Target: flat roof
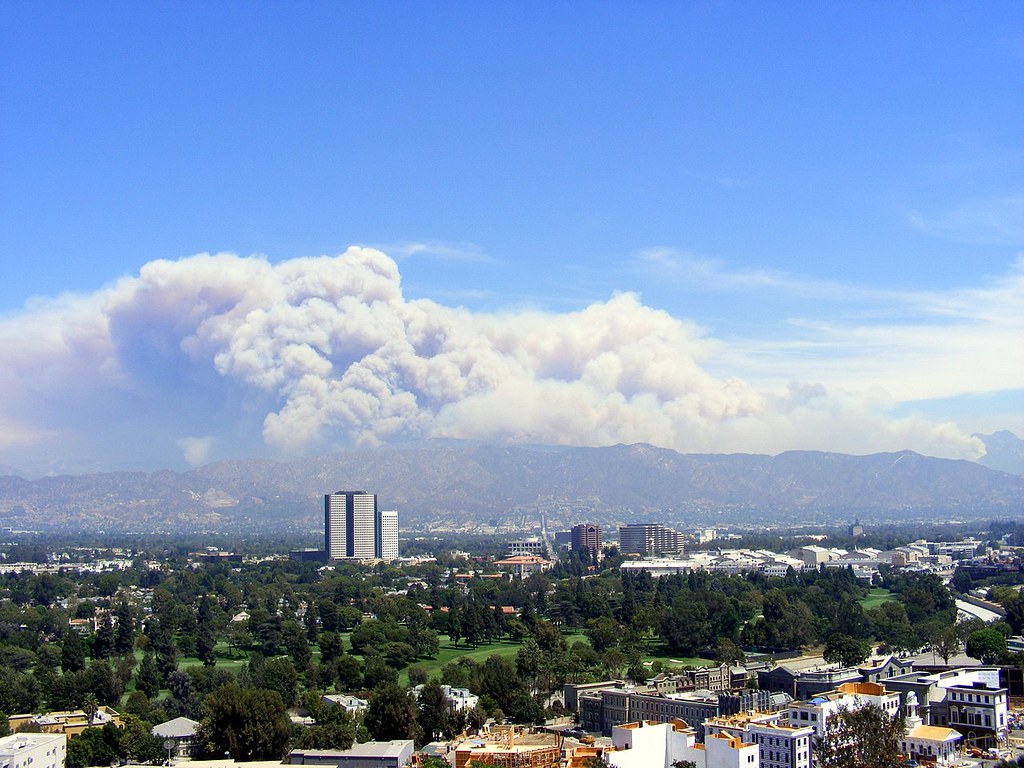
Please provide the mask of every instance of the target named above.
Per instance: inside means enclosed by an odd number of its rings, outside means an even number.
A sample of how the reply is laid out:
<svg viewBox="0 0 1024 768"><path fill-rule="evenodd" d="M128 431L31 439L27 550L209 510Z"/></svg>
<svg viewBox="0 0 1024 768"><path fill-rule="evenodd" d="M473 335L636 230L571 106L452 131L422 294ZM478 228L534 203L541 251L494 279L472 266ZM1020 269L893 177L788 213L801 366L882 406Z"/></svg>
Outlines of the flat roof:
<svg viewBox="0 0 1024 768"><path fill-rule="evenodd" d="M319 757L341 756L350 757L400 757L404 749L409 748L413 744L413 740L394 740L385 741L358 743L346 750L293 750L293 754L300 754ZM191 762L188 768L192 768Z"/></svg>

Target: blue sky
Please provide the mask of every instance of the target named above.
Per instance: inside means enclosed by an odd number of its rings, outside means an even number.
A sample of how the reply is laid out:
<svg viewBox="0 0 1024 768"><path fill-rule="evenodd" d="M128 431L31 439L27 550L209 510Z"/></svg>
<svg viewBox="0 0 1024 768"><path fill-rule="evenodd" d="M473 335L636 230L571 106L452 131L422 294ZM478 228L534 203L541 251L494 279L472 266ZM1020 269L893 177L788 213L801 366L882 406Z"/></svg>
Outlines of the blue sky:
<svg viewBox="0 0 1024 768"><path fill-rule="evenodd" d="M6 4L0 8L0 350L8 361L0 382L11 395L0 409L0 463L30 472L163 466L256 453L289 456L351 444L439 435L595 444L638 440L689 450L914 450L966 457L977 453L970 432L1024 428L1024 141L1024 5L1013 2L977 4L518 3ZM417 300L444 330L441 348L498 351L522 367L473 379L468 367L422 373L422 359L399 361L386 341L336 353L350 327L302 342L320 360L287 370L281 324L259 325L273 346L272 381L224 362L238 351L240 325L213 341L199 325L227 306L196 310L198 294L241 281L254 260L285 270L334 270L338 264L297 260L342 254L353 244L382 251L396 267L365 256L336 260L401 284L390 316L406 339ZM639 324L610 330L603 345L562 371L513 331L541 317L580 350L577 326L624 295L633 303L613 306ZM357 412L335 400L379 385L401 403ZM657 385L639 375L658 358L704 376ZM513 385L533 393L517 406L536 416L517 427L498 417ZM536 403L576 403L596 394L588 419L547 412ZM307 441L282 440L272 425L297 409L307 415L287 428L316 435ZM244 300L267 310L303 301L268 289ZM595 385L584 366L608 355L619 373ZM237 255L211 270L188 258L201 253ZM130 435L140 419L162 438L135 445ZM149 283L143 267L162 260L179 266ZM809 417L792 393L813 391L817 405ZM649 324L661 312L679 326L663 333ZM449 376L443 393L419 378ZM344 290L369 304L358 280ZM56 345L25 346L34 332ZM727 404L712 393L745 391ZM491 328L473 341L462 328ZM548 389L570 384L565 402ZM340 308L337 284L323 295Z"/></svg>

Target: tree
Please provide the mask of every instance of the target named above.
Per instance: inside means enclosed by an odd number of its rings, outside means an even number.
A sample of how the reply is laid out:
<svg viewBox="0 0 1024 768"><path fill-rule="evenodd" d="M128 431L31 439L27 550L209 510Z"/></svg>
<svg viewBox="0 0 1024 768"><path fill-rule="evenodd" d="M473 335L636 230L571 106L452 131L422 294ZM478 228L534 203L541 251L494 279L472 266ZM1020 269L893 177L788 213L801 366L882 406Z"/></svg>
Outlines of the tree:
<svg viewBox="0 0 1024 768"><path fill-rule="evenodd" d="M435 679L424 684L417 698L417 721L421 730L423 743L432 741L441 736L446 736L450 731L450 708L441 683Z"/></svg>
<svg viewBox="0 0 1024 768"><path fill-rule="evenodd" d="M513 723L531 724L542 722L544 717L544 711L538 702L523 689L510 700L507 708L503 707L508 719Z"/></svg>
<svg viewBox="0 0 1024 768"><path fill-rule="evenodd" d="M351 655L346 654L337 658L334 663L337 681L340 690L345 691L349 691L356 690L362 687L364 680L363 671L358 659Z"/></svg>
<svg viewBox="0 0 1024 768"><path fill-rule="evenodd" d="M114 638L114 652L120 655L132 654L134 647L134 623L131 609L126 600L122 598L119 602L115 611L116 622Z"/></svg>
<svg viewBox="0 0 1024 768"><path fill-rule="evenodd" d="M121 735L120 730L113 723L109 723L102 728L89 727L84 729L79 736L69 741L67 746L66 761L67 768L85 768L85 766L105 766L118 763L121 756L120 739Z"/></svg>
<svg viewBox="0 0 1024 768"><path fill-rule="evenodd" d="M154 699L160 691L161 683L159 671L157 667L154 653L149 649L147 649L136 673L136 688L141 691L150 699Z"/></svg>
<svg viewBox="0 0 1024 768"><path fill-rule="evenodd" d="M195 639L196 655L202 662L204 666L211 667L215 665L216 658L215 653L216 641L214 628L212 600L209 596L204 596L200 602L196 617L196 635Z"/></svg>
<svg viewBox="0 0 1024 768"><path fill-rule="evenodd" d="M828 719L823 736L817 741L814 750L816 768L896 768L900 767L899 754L899 745L904 733L903 717L892 718L879 707L867 706L856 710L844 710L833 715Z"/></svg>
<svg viewBox="0 0 1024 768"><path fill-rule="evenodd" d="M712 636L707 607L702 602L694 601L688 594L680 594L673 602L671 609L663 614L661 624L661 637L673 651L690 656L694 655L709 642Z"/></svg>
<svg viewBox="0 0 1024 768"><path fill-rule="evenodd" d="M133 762L141 764L159 764L167 757L162 740L151 733L149 724L143 722L136 716L128 715L125 719L124 727L120 739L120 745L122 754Z"/></svg>
<svg viewBox="0 0 1024 768"><path fill-rule="evenodd" d="M716 645L715 656L719 662L733 664L741 664L745 662L745 655L741 648L734 642L728 638L723 637L719 639Z"/></svg>
<svg viewBox="0 0 1024 768"><path fill-rule="evenodd" d="M293 741L292 747L304 749L348 749L355 740L356 728L352 717L343 707L326 704L316 692L307 691L303 698L303 704L314 720L314 724L298 730Z"/></svg>
<svg viewBox="0 0 1024 768"><path fill-rule="evenodd" d="M371 693L363 723L374 740L383 741L414 738L416 723L416 710L407 690L394 683L388 682L378 687Z"/></svg>
<svg viewBox="0 0 1024 768"><path fill-rule="evenodd" d="M110 657L114 652L114 643L115 639L113 626L110 614L106 613L101 620L99 627L93 639L91 655L93 659L105 659Z"/></svg>
<svg viewBox="0 0 1024 768"><path fill-rule="evenodd" d="M199 735L209 751L218 755L227 752L237 761L266 760L280 759L287 749L292 729L284 703L277 692L263 689L240 689L235 683L228 683L208 695L202 705L203 717L200 723Z"/></svg>
<svg viewBox="0 0 1024 768"><path fill-rule="evenodd" d="M826 662L839 664L844 667L855 667L862 663L870 654L870 645L867 641L855 639L842 633L836 633L829 637L826 643L823 656Z"/></svg>
<svg viewBox="0 0 1024 768"><path fill-rule="evenodd" d="M602 616L588 621L588 627L586 631L586 635L595 651L601 653L618 644L622 637L623 629L619 623L609 616Z"/></svg>
<svg viewBox="0 0 1024 768"><path fill-rule="evenodd" d="M931 650L942 658L947 665L950 657L956 655L960 648L960 642L955 627L951 626L945 626L934 633L931 639L930 646Z"/></svg>
<svg viewBox="0 0 1024 768"><path fill-rule="evenodd" d="M1007 651L1007 645L1005 636L994 628L986 628L974 631L967 638L965 648L967 655L980 660L985 664L993 664Z"/></svg>
<svg viewBox="0 0 1024 768"><path fill-rule="evenodd" d="M85 657L82 637L77 631L70 629L65 632L62 644L61 659L61 668L66 673L75 673L85 668Z"/></svg>

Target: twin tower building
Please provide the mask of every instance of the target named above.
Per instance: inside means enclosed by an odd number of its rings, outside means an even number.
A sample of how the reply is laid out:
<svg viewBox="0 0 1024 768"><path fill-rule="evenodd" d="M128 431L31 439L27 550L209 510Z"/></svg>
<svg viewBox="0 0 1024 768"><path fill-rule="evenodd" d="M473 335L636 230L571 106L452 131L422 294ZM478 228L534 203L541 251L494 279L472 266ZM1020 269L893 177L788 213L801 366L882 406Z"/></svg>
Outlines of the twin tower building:
<svg viewBox="0 0 1024 768"><path fill-rule="evenodd" d="M377 495L361 491L340 491L324 496L325 522L325 549L329 560L348 559L369 560L373 559L392 560L398 558L398 511L379 511Z"/></svg>

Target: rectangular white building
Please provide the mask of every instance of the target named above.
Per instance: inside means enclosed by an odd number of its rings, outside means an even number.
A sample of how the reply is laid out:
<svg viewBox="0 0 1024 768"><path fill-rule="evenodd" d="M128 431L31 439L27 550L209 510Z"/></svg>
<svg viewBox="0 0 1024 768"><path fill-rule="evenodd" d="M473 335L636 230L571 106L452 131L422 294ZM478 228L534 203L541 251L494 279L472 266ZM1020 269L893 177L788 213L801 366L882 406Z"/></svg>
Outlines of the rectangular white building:
<svg viewBox="0 0 1024 768"><path fill-rule="evenodd" d="M687 760L694 762L698 768L759 768L759 754L757 745L745 742L740 738L722 733L709 735L703 744L696 744L696 732L683 721L677 720L671 723L637 722L613 727L612 737L615 750L604 753L611 768L671 768L676 761Z"/></svg>
<svg viewBox="0 0 1024 768"><path fill-rule="evenodd" d="M789 707L789 722L791 726L810 726L814 731L816 736L820 737L824 735L827 721L830 717L843 710L857 710L867 706L876 706L891 717L897 717L900 712L900 693L887 691L885 686L875 683L858 683L852 682L842 684L832 691L818 695L808 701L802 702L793 702Z"/></svg>
<svg viewBox="0 0 1024 768"><path fill-rule="evenodd" d="M0 768L64 768L66 759L66 749L67 737L63 734L17 733L0 739Z"/></svg>
<svg viewBox="0 0 1024 768"><path fill-rule="evenodd" d="M399 556L399 516L397 511L391 510L386 510L381 512L381 545L380 558L387 561L397 560Z"/></svg>
<svg viewBox="0 0 1024 768"><path fill-rule="evenodd" d="M766 713L752 712L717 717L706 720L703 726L708 734L721 733L741 738L745 742L757 745L759 752L759 761L761 768L811 768L811 752L814 733L810 726L792 726L784 722L782 713Z"/></svg>
<svg viewBox="0 0 1024 768"><path fill-rule="evenodd" d="M329 560L336 560L349 558L361 560L396 559L398 552L398 512L381 513L378 509L377 495L363 491L340 491L324 496L325 532L325 549ZM388 516L386 537L384 515ZM384 554L385 545L388 549L389 555Z"/></svg>

